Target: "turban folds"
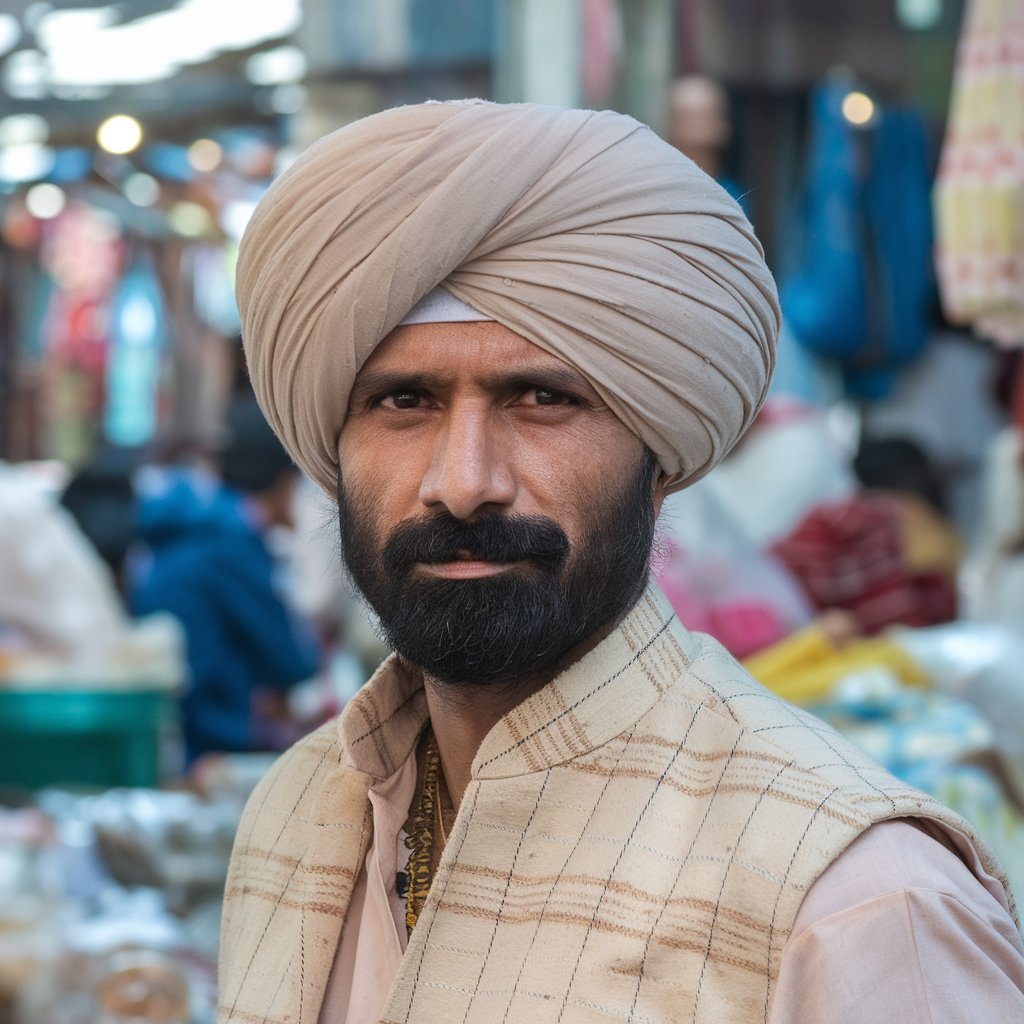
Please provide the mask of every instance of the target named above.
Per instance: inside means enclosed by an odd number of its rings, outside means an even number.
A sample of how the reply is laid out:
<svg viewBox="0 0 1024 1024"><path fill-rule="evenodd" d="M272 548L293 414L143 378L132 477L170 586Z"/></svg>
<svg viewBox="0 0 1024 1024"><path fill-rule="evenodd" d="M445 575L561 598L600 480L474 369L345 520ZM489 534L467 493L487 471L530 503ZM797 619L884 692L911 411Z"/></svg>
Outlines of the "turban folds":
<svg viewBox="0 0 1024 1024"><path fill-rule="evenodd" d="M273 183L258 205L241 242L235 283L252 385L268 419L297 463L329 493L337 488L338 442L355 376L374 349L425 294L437 285L582 372L619 418L653 450L673 490L706 473L737 442L763 402L774 365L779 314L775 286L751 227L735 202L692 162L630 117L618 113L460 101L394 108L350 124L315 143Z"/></svg>

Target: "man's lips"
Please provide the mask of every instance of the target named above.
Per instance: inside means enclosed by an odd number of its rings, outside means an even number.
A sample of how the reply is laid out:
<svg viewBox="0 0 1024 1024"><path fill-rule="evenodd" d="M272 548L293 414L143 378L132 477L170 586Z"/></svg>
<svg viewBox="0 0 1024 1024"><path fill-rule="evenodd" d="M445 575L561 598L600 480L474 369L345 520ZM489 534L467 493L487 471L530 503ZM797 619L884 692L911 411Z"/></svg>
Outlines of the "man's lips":
<svg viewBox="0 0 1024 1024"><path fill-rule="evenodd" d="M508 570L518 563L497 563L478 561L458 561L446 563L419 563L418 569L426 574L449 579L465 579L482 578L499 574Z"/></svg>
<svg viewBox="0 0 1024 1024"><path fill-rule="evenodd" d="M417 563L417 569L428 574L449 579L468 579L481 578L496 575L508 570L519 562L501 562L489 561L475 557L467 552L460 552L455 560L446 562Z"/></svg>

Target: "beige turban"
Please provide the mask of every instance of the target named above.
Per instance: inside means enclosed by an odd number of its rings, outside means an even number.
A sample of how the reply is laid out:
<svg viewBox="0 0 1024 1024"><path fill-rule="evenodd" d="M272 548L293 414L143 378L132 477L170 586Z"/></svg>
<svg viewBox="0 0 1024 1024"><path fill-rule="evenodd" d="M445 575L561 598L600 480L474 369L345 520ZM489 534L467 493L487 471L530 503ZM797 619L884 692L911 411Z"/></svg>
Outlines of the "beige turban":
<svg viewBox="0 0 1024 1024"><path fill-rule="evenodd" d="M779 316L775 286L751 227L734 200L689 160L633 119L617 113L463 101L394 108L348 125L318 141L275 181L260 202L242 239L237 269L237 293L252 384L265 413L296 462L330 493L338 483L338 442L355 376L375 348L424 295L440 283L456 297L571 365L586 377L618 417L654 451L674 490L706 473L737 442L763 402L772 371Z"/></svg>

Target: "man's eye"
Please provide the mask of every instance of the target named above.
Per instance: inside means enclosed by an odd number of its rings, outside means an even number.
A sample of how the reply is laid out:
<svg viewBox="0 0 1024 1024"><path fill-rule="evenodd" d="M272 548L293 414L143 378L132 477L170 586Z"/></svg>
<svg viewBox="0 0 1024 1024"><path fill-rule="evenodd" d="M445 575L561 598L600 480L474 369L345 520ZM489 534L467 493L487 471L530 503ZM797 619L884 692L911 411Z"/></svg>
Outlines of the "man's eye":
<svg viewBox="0 0 1024 1024"><path fill-rule="evenodd" d="M399 409L411 409L415 408L419 405L421 396L418 392L409 390L402 390L393 392L383 397L380 404L389 407Z"/></svg>
<svg viewBox="0 0 1024 1024"><path fill-rule="evenodd" d="M536 404L541 405L556 405L569 404L573 401L572 396L562 392L547 388L535 388L532 392Z"/></svg>

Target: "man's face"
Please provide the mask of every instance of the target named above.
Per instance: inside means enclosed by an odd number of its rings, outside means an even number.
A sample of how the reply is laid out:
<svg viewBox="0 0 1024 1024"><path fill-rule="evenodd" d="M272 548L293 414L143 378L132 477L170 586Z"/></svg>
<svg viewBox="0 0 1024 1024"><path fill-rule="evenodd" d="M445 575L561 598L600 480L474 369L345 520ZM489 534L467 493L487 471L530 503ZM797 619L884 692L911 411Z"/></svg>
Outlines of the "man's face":
<svg viewBox="0 0 1024 1024"><path fill-rule="evenodd" d="M513 684L545 675L579 644L622 617L645 586L656 512L661 500L653 458L577 371L495 322L415 325L398 328L377 348L356 379L340 444L339 508L344 559L351 575L379 617L386 637L400 654L444 682L466 685Z"/></svg>

